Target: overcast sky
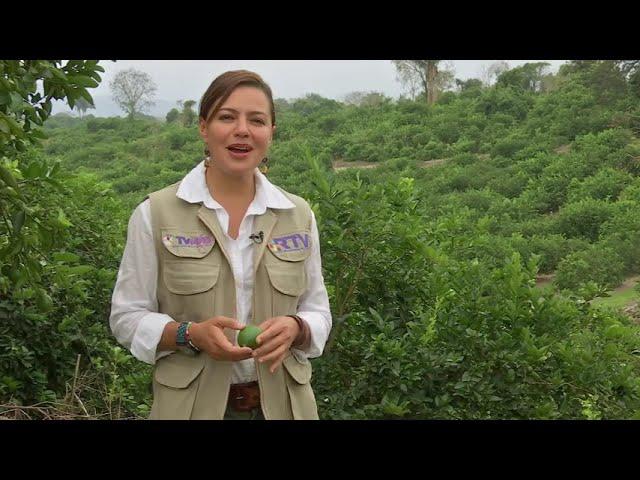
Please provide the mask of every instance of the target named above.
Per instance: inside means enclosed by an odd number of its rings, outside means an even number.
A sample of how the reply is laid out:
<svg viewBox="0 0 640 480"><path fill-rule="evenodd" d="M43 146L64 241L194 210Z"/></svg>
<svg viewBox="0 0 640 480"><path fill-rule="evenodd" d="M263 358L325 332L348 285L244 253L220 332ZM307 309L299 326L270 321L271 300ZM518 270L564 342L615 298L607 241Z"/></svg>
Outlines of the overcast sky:
<svg viewBox="0 0 640 480"><path fill-rule="evenodd" d="M261 75L271 87L275 98L297 99L309 93L316 93L328 98L342 100L347 93L355 91L379 91L392 98L398 98L404 91L396 76L395 68L390 60L338 60L334 61L318 60L237 61L145 60L138 61L125 60L121 61L101 61L100 65L105 69L99 88L89 90L100 110L99 97L110 97L109 82L118 71L133 68L150 74L157 86L156 99L160 101L165 114L167 105L181 99L192 99L198 101L213 79L220 74L228 70L245 69L254 71ZM450 62L454 69L457 78L466 79L474 77L479 78L482 66L491 64L497 60L455 60ZM506 60L511 67L538 60ZM544 60L551 63L553 72L557 70L564 60ZM59 111L69 110L61 105L54 110ZM156 115L163 112L151 112Z"/></svg>

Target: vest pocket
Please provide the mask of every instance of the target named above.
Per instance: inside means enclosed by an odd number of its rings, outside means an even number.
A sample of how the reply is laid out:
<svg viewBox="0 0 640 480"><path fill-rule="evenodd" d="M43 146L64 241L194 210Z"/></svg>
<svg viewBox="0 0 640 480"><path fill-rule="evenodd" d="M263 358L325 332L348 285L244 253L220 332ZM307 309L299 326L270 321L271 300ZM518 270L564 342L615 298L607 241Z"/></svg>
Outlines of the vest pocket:
<svg viewBox="0 0 640 480"><path fill-rule="evenodd" d="M297 297L303 294L306 288L306 274L304 268L304 262L298 262L264 263L271 283L275 289L285 295Z"/></svg>
<svg viewBox="0 0 640 480"><path fill-rule="evenodd" d="M306 288L306 276L304 268L304 262L281 262L277 263L264 263L268 274L271 292L271 316L273 317L296 314L297 310L298 299L304 292Z"/></svg>
<svg viewBox="0 0 640 480"><path fill-rule="evenodd" d="M283 361L283 364L290 375L297 383L302 384L308 383L310 381L312 374L312 368L311 363L307 360L302 361L292 354L288 354Z"/></svg>
<svg viewBox="0 0 640 480"><path fill-rule="evenodd" d="M316 401L310 381L312 374L312 368L311 363L307 360L302 361L290 353L283 361L283 365L286 371L285 378L291 404L292 415L295 420L314 420L319 419Z"/></svg>
<svg viewBox="0 0 640 480"><path fill-rule="evenodd" d="M192 295L208 291L215 285L218 279L220 271L220 265L196 260L185 260L171 261L167 260L164 264L163 278L166 286L169 291L175 294L182 295Z"/></svg>
<svg viewBox="0 0 640 480"><path fill-rule="evenodd" d="M174 420L187 420L191 418L202 371L205 363L204 354L187 355L178 351L170 355L159 359L156 364L153 375L153 403L149 419Z"/></svg>
<svg viewBox="0 0 640 480"><path fill-rule="evenodd" d="M157 382L162 385L178 389L186 389L196 379L203 369L204 365L204 358L202 354L194 355L188 355L178 351L174 353L158 360L156 366L154 373L154 377Z"/></svg>

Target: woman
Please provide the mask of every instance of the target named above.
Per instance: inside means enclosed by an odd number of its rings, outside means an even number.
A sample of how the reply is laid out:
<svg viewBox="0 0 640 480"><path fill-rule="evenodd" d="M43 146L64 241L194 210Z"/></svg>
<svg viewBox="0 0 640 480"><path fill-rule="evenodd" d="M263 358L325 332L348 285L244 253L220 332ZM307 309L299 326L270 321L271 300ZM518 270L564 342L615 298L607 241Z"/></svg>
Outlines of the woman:
<svg viewBox="0 0 640 480"><path fill-rule="evenodd" d="M275 113L271 89L257 74L246 71L229 71L216 78L202 97L199 115L199 128L207 158L177 183L149 195L134 211L128 225L127 241L113 294L110 323L113 334L136 358L155 365L153 376L153 403L150 419L318 419L317 408L310 382L312 368L308 359L321 355L332 325L327 293L322 276L318 232L315 216L306 201L271 184L257 167L265 164L275 128ZM262 331L257 338L258 348L238 347L235 336L246 325L257 325Z"/></svg>

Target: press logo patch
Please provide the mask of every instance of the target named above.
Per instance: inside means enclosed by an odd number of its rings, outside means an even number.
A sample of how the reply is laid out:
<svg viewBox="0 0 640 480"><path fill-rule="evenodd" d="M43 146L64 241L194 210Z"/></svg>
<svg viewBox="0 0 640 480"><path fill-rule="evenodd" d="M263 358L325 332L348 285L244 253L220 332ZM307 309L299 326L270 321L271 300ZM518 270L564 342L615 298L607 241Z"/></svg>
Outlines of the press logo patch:
<svg viewBox="0 0 640 480"><path fill-rule="evenodd" d="M310 249L310 235L306 233L305 234L293 233L295 234L272 238L267 244L269 249L274 252L290 252L306 250Z"/></svg>
<svg viewBox="0 0 640 480"><path fill-rule="evenodd" d="M168 248L192 248L207 247L213 245L214 241L212 237L207 235L191 236L186 236L170 234L165 234L162 238L164 245Z"/></svg>

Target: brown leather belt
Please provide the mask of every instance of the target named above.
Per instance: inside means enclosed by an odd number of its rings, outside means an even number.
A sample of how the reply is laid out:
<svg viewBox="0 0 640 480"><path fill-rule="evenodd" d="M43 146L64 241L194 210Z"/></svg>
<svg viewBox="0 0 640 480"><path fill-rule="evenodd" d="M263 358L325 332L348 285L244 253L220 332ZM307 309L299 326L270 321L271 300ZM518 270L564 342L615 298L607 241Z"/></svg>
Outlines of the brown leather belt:
<svg viewBox="0 0 640 480"><path fill-rule="evenodd" d="M258 381L236 384L231 384L228 399L228 406L235 411L244 412L249 412L254 409L260 407L260 391Z"/></svg>

